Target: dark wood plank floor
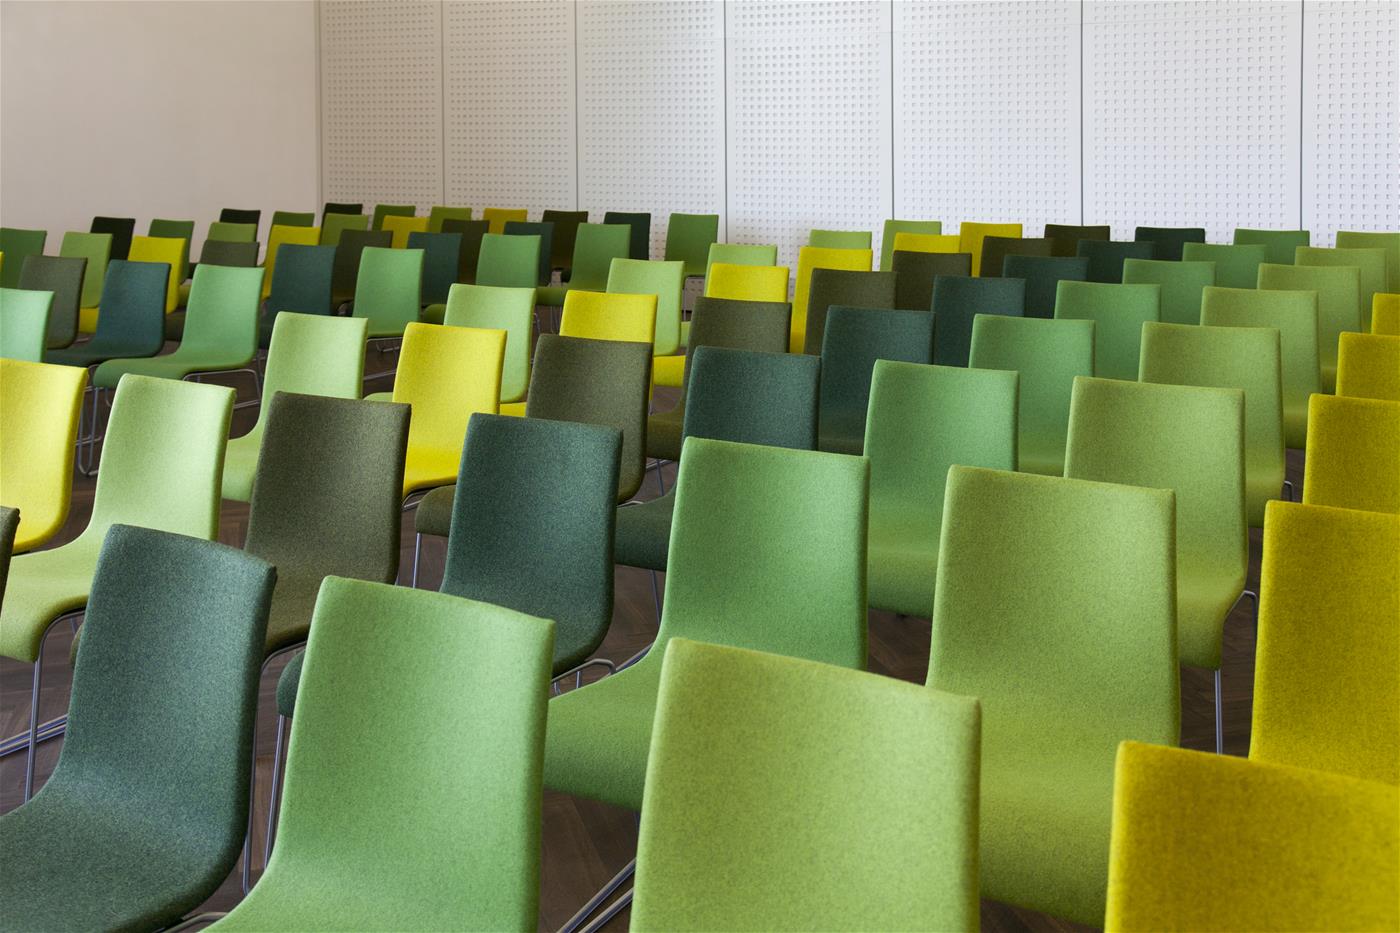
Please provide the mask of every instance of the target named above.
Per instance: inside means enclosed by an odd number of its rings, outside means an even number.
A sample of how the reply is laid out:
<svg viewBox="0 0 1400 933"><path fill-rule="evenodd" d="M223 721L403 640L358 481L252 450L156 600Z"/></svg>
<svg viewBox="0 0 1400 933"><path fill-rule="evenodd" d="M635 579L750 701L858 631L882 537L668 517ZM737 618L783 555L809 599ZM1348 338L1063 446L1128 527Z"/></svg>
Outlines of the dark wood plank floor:
<svg viewBox="0 0 1400 933"><path fill-rule="evenodd" d="M596 802L545 792L540 929L555 930L635 854L636 814ZM1248 748L1253 673L1254 631L1248 604L1237 607L1227 624L1224 647L1224 710L1227 753L1244 755ZM870 671L921 683L926 673L929 643L929 621L870 612ZM599 654L618 660L628 658L651 641L657 627L648 573L620 566L616 572L616 606L612 628ZM1182 674L1182 745L1199 750L1214 749L1212 672L1187 668ZM263 678L258 726L258 782L256 790L255 852L260 854L272 757L275 709L273 696L281 662L274 662ZM66 625L55 629L46 643L40 716L46 719L64 712L72 678L68 659L72 633ZM8 737L27 729L31 667L0 658L0 733ZM1045 931L1078 929L1074 924L999 903L983 901L982 924L986 931ZM70 518L55 543L71 540L84 528L91 510L94 480L77 477ZM23 754L0 759L0 812L19 805L23 781ZM221 515L220 542L240 547L246 530L247 506L225 501ZM441 577L443 545L429 538L423 554L419 586L435 588ZM241 898L237 868L203 908L227 911ZM61 741L52 741L41 747L37 767L39 783L52 771ZM402 577L406 582L412 559L413 534L411 513L403 522ZM1260 544L1258 531L1251 534L1249 587L1257 590ZM1302 453L1289 451L1288 478L1301 490ZM234 435L245 432L255 420L253 408L235 414ZM658 409L671 405L672 391L657 390ZM658 494L654 473L646 482L643 498ZM628 915L623 911L608 930L625 930ZM664 471L667 486L674 482L674 464ZM261 855L254 855L254 871L261 869Z"/></svg>

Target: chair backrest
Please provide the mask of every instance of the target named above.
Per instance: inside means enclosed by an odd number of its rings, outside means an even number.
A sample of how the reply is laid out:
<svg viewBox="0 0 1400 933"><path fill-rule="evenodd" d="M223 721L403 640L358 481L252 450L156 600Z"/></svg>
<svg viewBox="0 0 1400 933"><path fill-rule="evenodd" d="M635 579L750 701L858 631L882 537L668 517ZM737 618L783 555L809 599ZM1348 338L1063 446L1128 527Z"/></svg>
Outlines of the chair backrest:
<svg viewBox="0 0 1400 933"><path fill-rule="evenodd" d="M1215 262L1209 261L1195 261L1129 258L1123 263L1123 284L1136 285L1156 284L1160 287L1160 319L1171 323L1190 324L1201 323L1202 298L1204 290L1216 284Z"/></svg>
<svg viewBox="0 0 1400 933"><path fill-rule="evenodd" d="M1077 248L1077 256L1089 259L1087 281L1114 284L1122 284L1123 265L1127 258L1149 259L1153 258L1154 246L1151 242L1081 240Z"/></svg>
<svg viewBox="0 0 1400 933"><path fill-rule="evenodd" d="M368 248L390 249L391 235L386 231L356 230L345 230L338 238L333 268L332 285L332 305L336 306L349 301L355 296L364 250Z"/></svg>
<svg viewBox="0 0 1400 933"><path fill-rule="evenodd" d="M812 229L809 234L808 245L818 248L853 249L871 249L873 236L872 231L852 231L842 230Z"/></svg>
<svg viewBox="0 0 1400 933"><path fill-rule="evenodd" d="M1183 262L1215 262L1215 286L1252 289L1257 287L1259 266L1266 261L1267 249L1261 244L1241 244L1237 245L1197 243L1183 243Z"/></svg>
<svg viewBox="0 0 1400 933"><path fill-rule="evenodd" d="M685 277L705 276L710 246L718 240L719 214L707 214L671 213L668 220L663 256L666 261L680 261L685 263Z"/></svg>
<svg viewBox="0 0 1400 933"><path fill-rule="evenodd" d="M682 300L686 276L684 261L654 261L635 259L615 258L611 264L607 284L607 293L652 294L657 296L653 344L655 356L673 355L680 346L680 335Z"/></svg>
<svg viewBox="0 0 1400 933"><path fill-rule="evenodd" d="M1053 241L1052 256L1059 257L1076 257L1079 240L1089 240L1106 241L1111 239L1111 228L1107 225L1096 225L1082 226L1054 224L1046 223L1042 234Z"/></svg>
<svg viewBox="0 0 1400 933"><path fill-rule="evenodd" d="M1373 297L1371 333L1395 336L1400 336L1400 294L1379 293Z"/></svg>
<svg viewBox="0 0 1400 933"><path fill-rule="evenodd" d="M406 326L392 396L393 401L413 405L413 416L410 424L409 447L451 456L454 465L458 462L470 414L477 412L498 412L502 367L506 335L504 331L437 325L411 322Z"/></svg>
<svg viewBox="0 0 1400 933"><path fill-rule="evenodd" d="M87 260L79 300L80 308L93 308L99 305L108 264L111 258L112 234L73 232L64 233L59 255L67 257L80 257Z"/></svg>
<svg viewBox="0 0 1400 933"><path fill-rule="evenodd" d="M707 289L710 271L715 264L773 266L777 265L777 245L736 244L732 243L714 243L709 247L706 264L706 283Z"/></svg>
<svg viewBox="0 0 1400 933"><path fill-rule="evenodd" d="M336 212L328 212L323 218L320 239L320 244L336 246L340 244L344 233L348 231L370 231L370 216L358 213L353 214Z"/></svg>
<svg viewBox="0 0 1400 933"><path fill-rule="evenodd" d="M201 254L200 263L205 264L247 268L257 266L260 246L257 242L239 242L212 240L206 242Z"/></svg>
<svg viewBox="0 0 1400 933"><path fill-rule="evenodd" d="M1266 249L1264 262L1275 264L1293 264L1296 248L1310 245L1310 232L1306 230L1274 230L1235 228L1233 236L1233 245L1262 245Z"/></svg>
<svg viewBox="0 0 1400 933"><path fill-rule="evenodd" d="M267 299L271 293L273 281L281 247L285 245L315 246L321 243L321 229L310 225L300 226L288 225L276 223L274 217L274 222L269 231L266 256L264 263L265 274L262 298ZM328 254L334 256L334 247ZM326 300L329 304L329 293Z"/></svg>
<svg viewBox="0 0 1400 933"><path fill-rule="evenodd" d="M621 223L582 223L578 227L569 283L570 289L605 291L612 260L616 258L628 258L631 227Z"/></svg>
<svg viewBox="0 0 1400 933"><path fill-rule="evenodd" d="M1400 336L1344 332L1339 336L1336 392L1341 396L1371 398L1400 402Z"/></svg>
<svg viewBox="0 0 1400 933"><path fill-rule="evenodd" d="M54 291L13 288L0 288L0 358L38 363L43 362L47 342L54 295Z"/></svg>
<svg viewBox="0 0 1400 933"><path fill-rule="evenodd" d="M1033 238L994 236L988 235L983 240L981 276L998 277L1004 274L1005 259L1012 255L1026 255L1044 257L1051 257L1054 241L1048 238Z"/></svg>
<svg viewBox="0 0 1400 933"><path fill-rule="evenodd" d="M458 274L457 281L461 283L474 284L480 253L481 245L490 228L489 222L485 220L468 220L450 218L443 220L443 232L458 233L461 237Z"/></svg>
<svg viewBox="0 0 1400 933"><path fill-rule="evenodd" d="M1306 504L1394 513L1400 513L1400 402L1331 396L1319 393L1311 396L1309 403L1302 501Z"/></svg>
<svg viewBox="0 0 1400 933"><path fill-rule="evenodd" d="M329 216L334 214L349 215L359 215L363 214L364 203L337 202L324 202L322 219L324 224Z"/></svg>
<svg viewBox="0 0 1400 933"><path fill-rule="evenodd" d="M391 235L391 248L407 248L409 235L416 232L426 232L428 227L428 218L424 216L402 215L388 215L384 217L381 229L389 231Z"/></svg>
<svg viewBox="0 0 1400 933"><path fill-rule="evenodd" d="M869 272L872 268L873 252L868 249L832 249L804 246L799 249L792 305L792 330L788 349L794 353L805 352L807 320L809 308L812 276L815 269L824 269ZM892 300L884 306L893 305Z"/></svg>
<svg viewBox="0 0 1400 933"><path fill-rule="evenodd" d="M5 401L0 407L0 477L4 487L3 504L19 509L20 519L14 550L22 552L51 539L64 525L69 512L73 473L74 448L88 376L87 369L0 358L0 393Z"/></svg>
<svg viewBox="0 0 1400 933"><path fill-rule="evenodd" d="M894 251L934 253L958 253L961 248L961 237L957 234L947 234L917 233L902 231L895 233Z"/></svg>
<svg viewBox="0 0 1400 933"><path fill-rule="evenodd" d="M177 274L181 283L190 277L189 259L192 249L192 241L196 221L171 219L155 218L150 223L148 227L148 236L163 238L180 238L186 242L184 260Z"/></svg>
<svg viewBox="0 0 1400 933"><path fill-rule="evenodd" d="M210 223L206 243L210 241L244 242L254 242L257 237L257 224L226 222L221 221Z"/></svg>
<svg viewBox="0 0 1400 933"><path fill-rule="evenodd" d="M650 258L650 236L651 214L642 212L629 212L607 211L604 216L603 224L617 224L626 225L630 228L628 252L627 256L632 259L645 260Z"/></svg>
<svg viewBox="0 0 1400 933"><path fill-rule="evenodd" d="M642 342L654 346L657 294L627 294L572 290L566 294L561 316L559 333L563 336Z"/></svg>
<svg viewBox="0 0 1400 933"><path fill-rule="evenodd" d="M1394 826L1400 797L1394 787L1319 771L1126 741L1117 755L1105 929L1110 930L1390 930L1400 925L1400 860Z"/></svg>
<svg viewBox="0 0 1400 933"><path fill-rule="evenodd" d="M362 251L352 312L355 316L369 318L372 333L378 328L398 330L408 323L417 321L420 313L424 255L422 250L367 247Z"/></svg>
<svg viewBox="0 0 1400 933"><path fill-rule="evenodd" d="M970 276L971 264L971 254L955 252L946 253L894 250L890 265L897 277L894 307L901 310L922 311L931 310L932 306L935 280L940 276Z"/></svg>
<svg viewBox="0 0 1400 933"><path fill-rule="evenodd" d="M947 276L939 275L934 280L930 306L935 315L936 335L933 363L950 366L967 366L973 322L978 314L1021 316L1024 310L1025 284L1023 280L1004 277L986 280L958 275Z"/></svg>
<svg viewBox="0 0 1400 933"><path fill-rule="evenodd" d="M797 659L674 638L666 647L638 842L637 881L630 923L633 929L974 929L978 924L978 827L980 712L976 699L940 693L880 676ZM890 846L890 839L919 839L912 847ZM781 803L774 798L774 787L789 786Z"/></svg>
<svg viewBox="0 0 1400 933"><path fill-rule="evenodd" d="M1022 224L1016 223L995 223L961 222L959 229L959 251L969 253L972 257L973 275L981 275L983 268L982 258L985 237L991 236L1020 238L1023 234Z"/></svg>
<svg viewBox="0 0 1400 933"><path fill-rule="evenodd" d="M1387 252L1387 266L1386 283L1382 291L1390 293L1400 292L1400 232L1358 231L1339 231L1334 235L1337 248L1368 248L1379 247Z"/></svg>
<svg viewBox="0 0 1400 933"><path fill-rule="evenodd" d="M90 233L105 233L112 236L112 245L109 259L116 260L129 260L129 252L134 232L135 218L95 216L90 226Z"/></svg>
<svg viewBox="0 0 1400 933"><path fill-rule="evenodd" d="M534 285L549 286L552 278L552 267L550 263L552 252L553 226L552 222L538 222L508 221L504 228L504 234L514 236L535 236L539 238L539 246Z"/></svg>
<svg viewBox="0 0 1400 933"><path fill-rule="evenodd" d="M331 311L333 277L338 247L285 243L277 250L278 262L272 274L267 300L267 315L273 319L282 311L290 311L302 314L328 315Z"/></svg>
<svg viewBox="0 0 1400 933"><path fill-rule="evenodd" d="M1024 280L1024 316L1046 319L1053 318L1059 283L1063 281L1081 282L1087 280L1088 259L1070 256L1035 256L1011 254L1005 258L1002 269L1002 275L1007 278L1016 278Z"/></svg>
<svg viewBox="0 0 1400 933"><path fill-rule="evenodd" d="M273 397L279 392L338 398L359 399L362 390L367 324L365 319L282 312L275 318L262 385L262 397L258 419L251 431L259 434L265 429ZM314 448L307 453L316 456Z"/></svg>
<svg viewBox="0 0 1400 933"><path fill-rule="evenodd" d="M906 233L928 235L942 235L942 222L935 220L926 221L891 219L886 219L882 228L880 270L884 271L893 270L893 254L897 247L895 241L899 233Z"/></svg>
<svg viewBox="0 0 1400 933"><path fill-rule="evenodd" d="M112 260L108 265L95 335L89 346L95 348L101 346L116 347L121 356L152 356L162 349L165 339L165 291L170 267L164 263L136 262L125 260Z"/></svg>
<svg viewBox="0 0 1400 933"><path fill-rule="evenodd" d="M128 257L132 261L166 263L170 269L167 282L165 308L167 313L176 309L179 303L179 295L180 273L187 261L189 242L185 239L173 237L134 236L132 240Z"/></svg>
<svg viewBox="0 0 1400 933"><path fill-rule="evenodd" d="M897 276L895 272L854 271L818 268L811 272L810 290L802 351L809 354L821 354L828 310L836 306L890 309L895 307Z"/></svg>
<svg viewBox="0 0 1400 933"><path fill-rule="evenodd" d="M819 402L819 447L824 450L857 454L861 452L865 435L873 371L877 361L890 360L927 364L933 362L934 316L932 312L833 306L828 319L826 337L821 350L821 372Z"/></svg>
<svg viewBox="0 0 1400 933"><path fill-rule="evenodd" d="M251 225L256 229L260 222L261 210L253 209L244 209L222 208L220 214L219 221L229 223Z"/></svg>
<svg viewBox="0 0 1400 933"><path fill-rule="evenodd" d="M702 296L697 298L692 313L691 328L681 390L683 400L691 366L691 358L695 349L702 346L713 346L770 353L786 353L790 325L791 306L787 301L768 302L737 300Z"/></svg>
<svg viewBox="0 0 1400 933"><path fill-rule="evenodd" d="M315 227L316 212L300 212L276 210L272 213L269 228L277 226L302 227Z"/></svg>
<svg viewBox="0 0 1400 933"><path fill-rule="evenodd" d="M423 276L421 301L425 305L445 302L452 286L456 283L459 266L461 246L461 233L412 232L408 235L407 248L423 250Z"/></svg>
<svg viewBox="0 0 1400 933"><path fill-rule="evenodd" d="M1143 323L1160 321L1161 286L1154 284L1118 284L1066 281L1058 284L1055 312L1055 319L1090 320L1095 321L1095 375L1123 380L1137 380Z"/></svg>
<svg viewBox="0 0 1400 933"><path fill-rule="evenodd" d="M553 233L549 261L552 268L557 268L567 272L571 266L580 225L588 222L588 211L572 211L544 210L541 215L541 221L553 224Z"/></svg>
<svg viewBox="0 0 1400 933"><path fill-rule="evenodd" d="M817 447L820 358L801 354L769 353L702 345L691 354L682 435L785 448L813 450Z"/></svg>
<svg viewBox="0 0 1400 933"><path fill-rule="evenodd" d="M765 266L716 263L711 265L704 289L705 296L720 299L760 302L773 302L788 303L789 269L783 266Z"/></svg>
<svg viewBox="0 0 1400 933"><path fill-rule="evenodd" d="M1300 267L1355 266L1358 270L1358 305L1362 331L1369 331L1373 295L1385 292L1389 257L1384 247L1342 248L1300 247L1295 250L1295 265Z"/></svg>
<svg viewBox="0 0 1400 933"><path fill-rule="evenodd" d="M530 358L535 299L534 287L508 288L457 283L451 286L447 298L444 320L445 325L505 331L507 335L501 385L501 403L516 402L525 396L530 379Z"/></svg>
<svg viewBox="0 0 1400 933"><path fill-rule="evenodd" d="M434 205L429 210L427 232L436 233L444 232L443 227L443 222L450 219L465 220L471 220L473 216L473 211L471 207L457 207Z"/></svg>
<svg viewBox="0 0 1400 933"><path fill-rule="evenodd" d="M373 209L371 229L376 230L385 229L385 219L390 216L413 217L416 213L416 206L409 204L396 205L392 204L376 204Z"/></svg>
<svg viewBox="0 0 1400 933"><path fill-rule="evenodd" d="M490 233L503 234L505 224L512 221L524 222L528 220L528 209L512 209L488 207L483 209L482 219L488 222Z"/></svg>
<svg viewBox="0 0 1400 933"><path fill-rule="evenodd" d="M1189 242L1204 243L1206 238L1206 230L1201 227L1161 227L1139 226L1135 229L1134 241L1149 242L1154 245L1153 260L1172 261L1179 261L1183 259L1183 245Z"/></svg>
<svg viewBox="0 0 1400 933"><path fill-rule="evenodd" d="M250 362L258 347L259 300L262 278L262 269L220 266L201 263L196 269L189 295L185 328L178 352L218 353L220 357Z"/></svg>

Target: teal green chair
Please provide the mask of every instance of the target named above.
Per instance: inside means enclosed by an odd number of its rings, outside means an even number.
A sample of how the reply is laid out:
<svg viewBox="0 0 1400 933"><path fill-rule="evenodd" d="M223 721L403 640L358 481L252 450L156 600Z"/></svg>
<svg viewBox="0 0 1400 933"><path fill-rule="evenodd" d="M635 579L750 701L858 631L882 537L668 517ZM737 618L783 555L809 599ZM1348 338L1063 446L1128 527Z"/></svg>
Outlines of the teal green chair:
<svg viewBox="0 0 1400 933"><path fill-rule="evenodd" d="M702 277L706 274L709 249L718 240L719 214L708 214L671 213L668 220L663 256L664 261L679 261L684 263L684 277Z"/></svg>
<svg viewBox="0 0 1400 933"><path fill-rule="evenodd" d="M821 354L824 343L823 336L828 309L837 306L847 306L869 308L895 308L897 275L894 271L884 272L856 271L825 268L812 269L803 352L813 355Z"/></svg>
<svg viewBox="0 0 1400 933"><path fill-rule="evenodd" d="M980 315L1021 316L1024 310L1025 283L1021 278L987 277L938 276L934 282L931 305L934 314L936 334L933 363L944 366L967 366L974 319Z"/></svg>
<svg viewBox="0 0 1400 933"><path fill-rule="evenodd" d="M1371 312L1375 293L1386 291L1390 258L1384 246L1339 248L1298 247L1295 252L1294 264L1299 267L1309 266L1322 267L1353 266L1358 269L1358 304L1362 333L1369 333L1371 326Z"/></svg>
<svg viewBox="0 0 1400 933"><path fill-rule="evenodd" d="M112 260L108 265L102 292L102 314L98 318L96 333L90 340L63 349L46 351L46 362L77 366L93 366L109 359L150 357L160 352L165 342L165 300L169 271L167 264Z"/></svg>
<svg viewBox="0 0 1400 933"><path fill-rule="evenodd" d="M500 398L502 404L520 402L525 396L530 378L531 339L536 291L534 287L509 288L456 283L450 288L442 319L446 325L506 331L507 335Z"/></svg>
<svg viewBox="0 0 1400 933"><path fill-rule="evenodd" d="M541 237L537 235L528 236L486 233L482 239L474 283L480 285L507 288L535 287L538 283L538 271L541 253Z"/></svg>
<svg viewBox="0 0 1400 933"><path fill-rule="evenodd" d="M1087 280L1088 259L1079 257L1019 255L1014 254L1006 256L1001 272L1004 277L1024 280L1024 316L1045 319L1053 318L1059 283L1063 281L1082 282Z"/></svg>
<svg viewBox="0 0 1400 933"><path fill-rule="evenodd" d="M402 339L406 324L418 321L420 317L423 264L423 250L366 247L361 255L352 310L354 316L368 319L368 339Z"/></svg>
<svg viewBox="0 0 1400 933"><path fill-rule="evenodd" d="M898 250L893 252L890 267L896 274L896 294L894 307L901 310L924 311L931 310L935 283L940 276L956 276L967 277L971 275L971 253L934 253L918 251Z"/></svg>
<svg viewBox="0 0 1400 933"><path fill-rule="evenodd" d="M95 308L99 306L108 265L112 257L112 234L107 234L69 231L63 235L59 256L82 258L87 259L80 298L80 308Z"/></svg>
<svg viewBox="0 0 1400 933"><path fill-rule="evenodd" d="M1183 262L1215 262L1215 286L1235 288L1253 288L1257 286L1259 265L1267 261L1267 248L1262 244L1246 244L1232 245L1197 243L1185 243L1183 247Z"/></svg>
<svg viewBox="0 0 1400 933"><path fill-rule="evenodd" d="M1105 907L1116 747L1125 739L1177 745L1180 711L1175 605L1173 492L1164 490L954 466L948 476L932 622L928 687L979 699L983 710L979 848L981 896L1090 926L1101 923ZM1029 321L1045 328L1068 323ZM1027 320L988 318L1025 325Z"/></svg>
<svg viewBox="0 0 1400 933"><path fill-rule="evenodd" d="M1071 395L1074 377L1094 375L1095 322L1077 320L1048 320L981 314L974 319L969 365L974 368L1014 371L1020 373L1018 411L1018 470L1055 476L1062 475Z"/></svg>
<svg viewBox="0 0 1400 933"><path fill-rule="evenodd" d="M871 249L873 234L869 231L856 231L812 229L809 235L808 245L819 248L862 249Z"/></svg>
<svg viewBox="0 0 1400 933"><path fill-rule="evenodd" d="M389 216L404 216L411 217L416 215L416 205L376 204L373 209L372 216L371 230L380 230L384 228L384 217Z"/></svg>
<svg viewBox="0 0 1400 933"><path fill-rule="evenodd" d="M1124 262L1123 283L1129 285L1156 285L1160 287L1160 319L1169 323L1192 324L1201 323L1202 292L1216 284L1215 263L1210 261L1154 260L1129 259Z"/></svg>
<svg viewBox="0 0 1400 933"><path fill-rule="evenodd" d="M628 258L632 227L624 223L607 223L603 224L583 223L579 226L567 285L540 289L537 298L539 305L562 308L566 292L571 289L604 292L606 288L612 260L616 258Z"/></svg>
<svg viewBox="0 0 1400 933"><path fill-rule="evenodd" d="M1336 247L1345 249L1378 247L1384 249L1387 255L1387 276L1384 291L1391 293L1400 293L1400 232L1356 231L1338 231L1335 237Z"/></svg>
<svg viewBox="0 0 1400 933"><path fill-rule="evenodd" d="M862 453L867 426L867 417L873 372L878 361L889 360L923 364L933 363L934 314L926 312L834 306L829 309L822 352L819 398L818 446L821 450L858 455Z"/></svg>
<svg viewBox="0 0 1400 933"><path fill-rule="evenodd" d="M1138 374L1143 323L1160 321L1161 286L1154 284L1113 284L1094 282L1061 282L1058 287L1055 314L1056 320L1086 320L1095 322L1094 335L1094 374L1105 378L1135 380Z"/></svg>
<svg viewBox="0 0 1400 933"><path fill-rule="evenodd" d="M1140 381L1146 382L1243 390L1245 399L1245 496L1247 517L1251 527L1262 527L1265 503L1278 497L1285 484L1285 448L1282 422L1280 334L1276 328L1195 326L1148 322L1143 328Z"/></svg>
<svg viewBox="0 0 1400 933"><path fill-rule="evenodd" d="M369 231L370 216L358 213L353 214L347 213L331 212L324 215L320 236L320 245L338 246L341 241L342 234L347 231Z"/></svg>
<svg viewBox="0 0 1400 933"><path fill-rule="evenodd" d="M32 255L42 255L47 237L47 230L33 230L5 227L0 227L0 252L4 258L0 268L0 287L9 288L18 288L20 275L25 258Z"/></svg>
<svg viewBox="0 0 1400 933"><path fill-rule="evenodd" d="M1206 239L1206 230L1201 227L1151 227L1137 226L1133 240L1141 242L1151 242L1155 248L1151 260L1166 261L1181 261L1183 257L1183 248L1186 243L1204 243Z"/></svg>
<svg viewBox="0 0 1400 933"><path fill-rule="evenodd" d="M868 570L870 608L927 619L932 611L948 467L955 463L1007 470L1017 469L1017 372L924 365L882 360L875 363L863 451L870 463Z"/></svg>
<svg viewBox="0 0 1400 933"><path fill-rule="evenodd" d="M329 315L332 310L333 285L337 247L321 245L316 246L286 243L277 248L277 261L273 269L269 292L265 301L259 327L259 346L266 347L270 341L276 319L283 311L309 315Z"/></svg>
<svg viewBox="0 0 1400 933"><path fill-rule="evenodd" d="M461 237L457 282L468 284L475 284L475 277L478 264L481 244L485 236L490 230L490 222L485 220L465 220L448 218L443 221L443 232L458 233ZM443 309L436 305L432 305L425 312L424 320L433 323L440 323Z"/></svg>
<svg viewBox="0 0 1400 933"><path fill-rule="evenodd" d="M1087 281L1112 284L1121 284L1124 261L1129 258L1152 259L1155 247L1151 242L1082 240L1078 243L1076 256L1089 259Z"/></svg>
<svg viewBox="0 0 1400 933"><path fill-rule="evenodd" d="M0 817L0 895L7 930L166 929L215 893L237 860L249 798L249 761L263 629L277 571L270 564L225 546L129 525L116 525L104 536L73 676L65 740L57 766L37 796Z"/></svg>
<svg viewBox="0 0 1400 933"><path fill-rule="evenodd" d="M1293 263L1297 246L1310 246L1310 232L1306 230L1275 230L1235 228L1232 241L1236 245L1261 245L1265 247L1265 257L1263 262L1288 265Z"/></svg>
<svg viewBox="0 0 1400 933"><path fill-rule="evenodd" d="M1111 239L1111 229L1109 225L1099 225L1079 226L1046 223L1043 232L1044 237L1053 240L1052 257L1076 257L1079 240L1107 241Z"/></svg>
<svg viewBox="0 0 1400 933"><path fill-rule="evenodd" d="M80 298L87 262L86 258L36 255L24 258L19 281L19 289L52 293L52 298L45 341L46 348L59 349L70 346L78 336Z"/></svg>
<svg viewBox="0 0 1400 933"><path fill-rule="evenodd" d="M435 233L415 231L409 233L407 239L407 249L422 249L424 256L423 265L421 302L425 305L445 303L451 287L457 282L461 247L461 233Z"/></svg>
<svg viewBox="0 0 1400 933"><path fill-rule="evenodd" d="M1333 393L1336 387L1337 353L1340 334L1344 332L1357 332L1362 329L1358 302L1360 269L1354 266L1331 267L1286 265L1265 263L1258 268L1258 286L1259 290L1316 291L1317 297L1319 362L1323 393Z"/></svg>
<svg viewBox="0 0 1400 933"><path fill-rule="evenodd" d="M945 694L876 675L795 659L675 638L666 647L639 836L631 930L752 929L976 930L979 923L977 814L981 711L975 698Z"/></svg>
<svg viewBox="0 0 1400 933"><path fill-rule="evenodd" d="M1242 390L1154 384L1106 379L1077 378L1074 385L1065 469L1066 477L1168 490L1175 493L1177 646L1182 664L1214 670L1216 752L1223 753L1221 650L1224 625L1233 607L1243 596L1248 568L1248 529L1245 518L1244 443L1245 398Z"/></svg>
<svg viewBox="0 0 1400 933"><path fill-rule="evenodd" d="M44 291L13 288L0 288L0 357L37 363L45 362L45 350L54 295L53 291Z"/></svg>
<svg viewBox="0 0 1400 933"><path fill-rule="evenodd" d="M894 241L897 234L902 232L920 235L942 235L942 222L934 220L930 221L888 219L884 221L881 243L881 253L879 269L883 271L894 270ZM923 310L923 308L911 308L908 310Z"/></svg>

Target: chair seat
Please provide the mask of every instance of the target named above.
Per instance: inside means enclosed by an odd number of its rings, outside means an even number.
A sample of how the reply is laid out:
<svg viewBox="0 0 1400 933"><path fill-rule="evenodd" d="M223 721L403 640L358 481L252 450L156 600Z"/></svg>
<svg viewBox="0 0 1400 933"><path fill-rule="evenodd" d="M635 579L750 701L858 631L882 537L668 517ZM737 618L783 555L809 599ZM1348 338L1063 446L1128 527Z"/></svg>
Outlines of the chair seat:
<svg viewBox="0 0 1400 933"><path fill-rule="evenodd" d="M648 417L646 440L647 444L646 455L655 458L676 461L680 460L684 411L683 404L675 408Z"/></svg>
<svg viewBox="0 0 1400 933"><path fill-rule="evenodd" d="M415 530L417 534L447 537L449 533L456 488L454 484L432 490L419 501L415 515Z"/></svg>
<svg viewBox="0 0 1400 933"><path fill-rule="evenodd" d="M193 373L227 371L245 368L251 361L251 356L238 354L190 352L183 353L178 349L173 353L163 356L143 358L111 359L97 367L93 377L93 385L105 388L114 388L124 374L133 373L154 377L180 380Z"/></svg>
<svg viewBox="0 0 1400 933"><path fill-rule="evenodd" d="M680 387L683 381L685 357L683 353L677 355L657 356L653 357L653 384L659 386Z"/></svg>
<svg viewBox="0 0 1400 933"><path fill-rule="evenodd" d="M37 658L42 637L50 624L60 615L83 607L87 603L100 548L101 534L86 533L74 541L56 548L17 556L11 562L3 603L0 607L0 655L32 664Z"/></svg>
<svg viewBox="0 0 1400 933"><path fill-rule="evenodd" d="M872 523L869 534L868 553L868 601L871 608L922 618L930 618L932 613L938 554L938 528L930 528L931 534L925 535L899 529L881 529Z"/></svg>
<svg viewBox="0 0 1400 933"><path fill-rule="evenodd" d="M691 325L691 321L687 320L683 320L680 324L679 346L686 349L689 345L689 337Z"/></svg>
<svg viewBox="0 0 1400 933"><path fill-rule="evenodd" d="M1244 578L1227 574L1194 572L1182 567L1178 573L1178 648L1182 664L1213 669L1220 666L1221 638L1225 620L1244 588Z"/></svg>
<svg viewBox="0 0 1400 933"><path fill-rule="evenodd" d="M666 568L674 501L674 489L664 495L652 500L635 505L619 507L616 522L614 557L616 563L664 572Z"/></svg>
<svg viewBox="0 0 1400 933"><path fill-rule="evenodd" d="M84 343L60 349L46 350L44 357L44 362L55 364L88 367L111 359L140 357L146 348L119 341L101 341L94 339Z"/></svg>

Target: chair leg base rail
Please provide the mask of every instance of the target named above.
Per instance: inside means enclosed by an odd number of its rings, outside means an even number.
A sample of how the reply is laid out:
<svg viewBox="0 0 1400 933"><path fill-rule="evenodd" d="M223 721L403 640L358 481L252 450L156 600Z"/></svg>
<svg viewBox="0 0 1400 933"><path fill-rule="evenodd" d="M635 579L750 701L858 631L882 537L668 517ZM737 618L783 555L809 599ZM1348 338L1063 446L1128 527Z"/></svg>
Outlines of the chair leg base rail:
<svg viewBox="0 0 1400 933"><path fill-rule="evenodd" d="M612 894L635 874L636 862L635 857L606 884L574 915L560 929L559 933L577 933ZM631 897L631 888L624 896L629 904ZM612 914L605 914L608 920L621 908L617 908ZM594 930L594 926L590 925L587 929Z"/></svg>

